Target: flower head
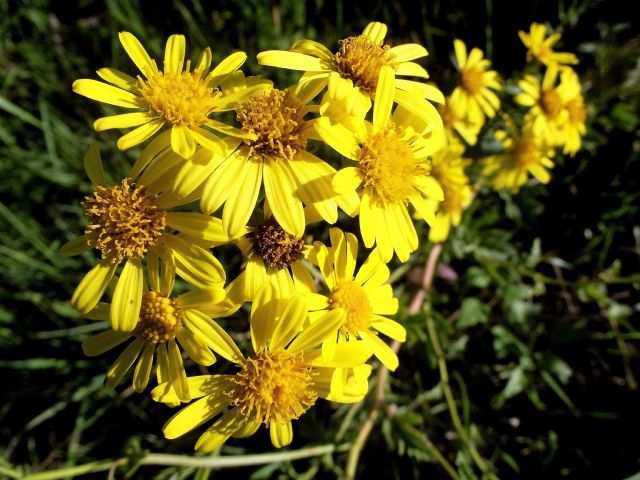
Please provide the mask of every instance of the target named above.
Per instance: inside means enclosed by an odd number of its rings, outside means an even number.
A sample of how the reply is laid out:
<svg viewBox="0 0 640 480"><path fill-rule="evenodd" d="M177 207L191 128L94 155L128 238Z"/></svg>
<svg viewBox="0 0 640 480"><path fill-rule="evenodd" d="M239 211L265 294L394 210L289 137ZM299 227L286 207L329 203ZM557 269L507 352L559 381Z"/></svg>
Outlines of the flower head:
<svg viewBox="0 0 640 480"><path fill-rule="evenodd" d="M233 342L226 345L227 357L237 365L237 372L225 375L207 375L189 378L188 382L192 398L201 398L172 416L163 428L166 438L175 438L216 417L216 421L199 437L195 449L207 452L217 450L230 436L241 437L252 435L262 424L269 428L273 445L278 448L287 445L293 440L292 423L312 407L319 397L341 402L355 402L361 400L366 392L366 376L362 375L361 368L371 352L360 341L343 345L332 362L323 362L319 345L341 322L339 312L330 312L320 321L308 324L306 303L302 295L284 299L277 296L268 282L258 292L252 305L250 324L253 353L245 357ZM155 400L172 403L178 400L174 386L162 383L152 393ZM346 378L336 375L338 368L355 368L359 372Z"/></svg>
<svg viewBox="0 0 640 480"><path fill-rule="evenodd" d="M288 233L298 238L303 235L306 223L305 208L313 208L327 223L335 223L338 215L338 206L353 214L355 198L337 198L330 185L330 180L335 171L330 165L306 150L308 133L312 131L313 120L304 118L309 111L307 104L318 92L300 85L284 90L272 88L238 108L237 117L244 130L252 135L252 139L248 139L231 155L220 163L205 182L202 192L201 207L204 212L212 213L223 205L222 218L224 229L232 238L240 235L252 214L263 185L265 198L276 221ZM239 75L235 80L244 82Z"/></svg>
<svg viewBox="0 0 640 480"><path fill-rule="evenodd" d="M173 387L180 401L188 401L190 397L179 344L189 357L197 363L206 366L213 364L216 360L214 353L218 345L229 342L228 334L210 317L222 317L233 310L225 300L225 293L221 286L216 286L196 289L175 297L171 296L176 266L169 262L153 262L148 268L151 288L144 290L138 321L131 333L110 329L88 338L82 344L83 352L90 357L100 355L127 341L132 340L108 370L105 382L111 389L121 382L125 374L136 364L133 379L133 388L140 393L147 387L155 358L157 362L156 374L159 382L169 382ZM108 320L111 315L111 304L100 303L86 315L91 319Z"/></svg>
<svg viewBox="0 0 640 480"><path fill-rule="evenodd" d="M500 107L499 99L493 90L497 90L501 88L497 72L489 69L492 63L487 59L483 58L483 52L477 48L473 48L467 56L467 48L462 40L456 39L454 45L457 66L460 72L460 84L454 90L450 99L450 107L463 117L475 125L483 125L486 117L492 118Z"/></svg>
<svg viewBox="0 0 640 480"><path fill-rule="evenodd" d="M339 194L357 192L360 198L360 229L365 246L369 248L377 244L385 262L390 260L395 250L400 261L406 261L410 253L418 247L418 238L407 209L407 204L412 204L420 217L431 223L436 213L427 203L426 198L443 199L443 191L430 174L430 163L428 157L441 146L444 139L441 130L433 130L429 124L399 108L392 114L395 79L390 67L383 67L378 84L373 114L373 123L360 119L358 128L350 129L339 123L332 123L328 117L322 117L316 121L315 127L322 140L355 164L339 171L332 180L333 189Z"/></svg>
<svg viewBox="0 0 640 480"><path fill-rule="evenodd" d="M526 129L518 135L511 136L505 131L496 132L496 137L503 145L504 149L503 153L483 159L483 175L490 177L491 186L496 190L507 189L516 192L527 182L530 173L542 183L548 183L550 179L549 169L554 166L552 160L553 150L539 140Z"/></svg>
<svg viewBox="0 0 640 480"><path fill-rule="evenodd" d="M559 71L555 66L547 68L542 81L531 75L527 75L518 84L522 92L515 96L515 102L529 108L525 118L525 122L539 142L543 142L553 146L565 144L566 132L565 127L569 114L568 110L564 108L565 104L563 93L558 84L559 76Z"/></svg>
<svg viewBox="0 0 640 480"><path fill-rule="evenodd" d="M107 185L98 148L94 144L86 154L84 161L86 171L93 185L93 189L82 204L89 223L83 235L65 244L61 249L62 255L76 255L92 248L100 253L100 258L90 272L85 275L73 294L71 304L84 315L92 310L106 291L120 264L124 265L115 286L111 310L111 323L114 330L128 332L132 331L138 323L143 296L144 261L150 258L172 259L178 275L193 285L203 287L224 284L225 272L218 260L208 251L189 242L173 232L181 231L200 238L225 238L220 220L200 213L169 211L170 206L182 204L175 197L162 191L162 186L158 179L143 175L135 181L128 177L115 185Z"/></svg>
<svg viewBox="0 0 640 480"><path fill-rule="evenodd" d="M578 64L578 59L573 53L565 52L555 52L553 49L554 44L558 42L561 38L559 33L553 33L546 38L547 30L545 25L534 22L530 26L529 32L519 31L518 34L522 42L527 49L527 62L536 59L546 66L565 64Z"/></svg>
<svg viewBox="0 0 640 480"><path fill-rule="evenodd" d="M473 193L464 170L469 161L463 158L464 146L459 143L454 142L438 151L432 158L432 175L442 187L444 192L444 200L437 206L436 220L429 232L429 239L433 242L443 242L448 237L451 227L460 224L462 212L470 205Z"/></svg>
<svg viewBox="0 0 640 480"><path fill-rule="evenodd" d="M369 110L371 104L370 100L377 100L377 91L382 69L387 68L391 70L394 76L410 76L427 79L429 76L425 69L413 61L428 55L427 50L419 44L405 44L392 47L384 43L388 26L379 22L373 22L368 24L361 34L340 40L338 50L334 53L321 44L307 39L298 41L287 51L272 50L258 53L259 64L307 72L301 78L300 83L318 83L320 90L328 84L330 91L334 89L333 85L338 78L347 80L351 90L348 95L358 101L364 98ZM441 129L442 124L439 116L430 102L442 103L444 99L443 95L436 87L417 81L398 78L395 82L393 100L424 120ZM418 91L418 95L409 95L409 91Z"/></svg>
<svg viewBox="0 0 640 480"><path fill-rule="evenodd" d="M402 342L406 339L406 332L402 325L384 316L396 314L398 307L398 300L394 297L391 286L386 283L390 273L388 268L380 258L377 251L373 252L356 272L358 249L358 239L352 234L343 232L337 228L332 228L330 232L331 246L327 247L319 241L314 244L314 257L328 289L326 294L310 294L309 306L312 311L312 319L319 320L328 311L340 311L342 321L333 334L323 342L323 354L325 359L331 359L337 346L343 343L361 339L372 349L374 355L391 370L395 370L398 365L397 355L377 335L381 333Z"/></svg>
<svg viewBox="0 0 640 480"><path fill-rule="evenodd" d="M237 71L247 58L245 53L237 52L228 56L209 73L212 57L210 49L204 49L193 71L190 60L185 60L185 37L181 35L171 35L166 44L163 71L159 70L155 60L151 59L146 50L135 36L128 32L120 32L119 39L126 52L142 73L136 78L112 68L102 68L96 72L106 83L90 79L79 79L74 82L73 89L76 93L101 102L134 110L134 112L100 118L93 124L97 131L116 128L137 127L118 140L118 147L124 150L143 142L165 127L170 127L171 135L164 137L166 145L185 158L192 157L198 144L215 151L221 139L203 127L226 134L243 137L247 135L212 118L212 114L231 110L261 89L260 85L227 94L219 88L227 77Z"/></svg>
<svg viewBox="0 0 640 480"><path fill-rule="evenodd" d="M571 68L566 68L562 70L560 84L558 88L560 96L563 98L564 107L567 112L566 122L564 126L564 138L563 153L573 155L580 149L582 137L586 134L586 123L587 113L584 100L581 91L581 85L577 74Z"/></svg>

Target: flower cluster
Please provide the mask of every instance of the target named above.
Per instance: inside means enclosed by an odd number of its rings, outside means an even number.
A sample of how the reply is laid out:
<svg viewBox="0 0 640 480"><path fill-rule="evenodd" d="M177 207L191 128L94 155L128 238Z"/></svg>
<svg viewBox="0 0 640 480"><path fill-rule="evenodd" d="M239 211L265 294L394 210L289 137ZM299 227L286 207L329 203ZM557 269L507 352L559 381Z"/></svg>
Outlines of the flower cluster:
<svg viewBox="0 0 640 480"><path fill-rule="evenodd" d="M312 40L300 40L285 51L264 51L256 57L260 65L302 71L297 83L280 89L261 77L246 77L240 68L248 56L234 52L212 68L212 51L205 49L194 66L187 60L185 36L173 35L167 40L162 71L133 34L123 31L118 38L140 73L135 77L109 67L96 71L101 80L81 79L73 83L75 93L131 111L95 120L95 130L133 128L116 142L121 151L145 143L125 179L108 182L98 148L92 145L83 161L93 187L82 203L87 222L84 234L62 246L62 255L76 255L95 248L99 259L78 285L70 302L86 318L107 321L110 328L84 341L83 351L94 357L126 344L106 374L106 386L117 386L131 368L134 391L145 392L154 373L153 399L173 407L186 403L163 427L166 438L175 438L208 423L196 444L198 451L215 451L230 437L249 437L264 423L276 448L292 442L292 424L321 398L344 403L360 402L367 393L371 357L395 371L399 358L384 338L405 342L406 328L390 318L400 307L389 282L389 260L406 262L422 241L423 221L430 226L429 240L443 242L477 191L464 171L471 162L464 150L477 144L486 124L501 117L501 81L481 51L456 40L454 46L460 81L446 98L417 61L428 54L420 44L387 45L385 24L372 22L360 34L340 40L333 51ZM530 108L519 128L503 129L497 135L505 152L484 159L483 170L496 188L518 189L530 173L546 183L553 150L561 145L566 153L576 153L584 130L585 111L576 74L560 63L573 63L574 57L550 50L557 37L544 40L535 24L530 35L521 35L531 54L548 67L541 82L533 74L522 79L516 103ZM235 342L227 331L225 318L235 315L246 302L251 303L249 320L250 347ZM242 270L232 281L212 250L227 243L235 246ZM312 236L307 226L331 224L353 217L354 233L331 226L326 243ZM188 376L190 361L208 368L221 358L230 363L213 375ZM321 158L313 152L334 150L333 158ZM370 251L363 257L360 242Z"/></svg>

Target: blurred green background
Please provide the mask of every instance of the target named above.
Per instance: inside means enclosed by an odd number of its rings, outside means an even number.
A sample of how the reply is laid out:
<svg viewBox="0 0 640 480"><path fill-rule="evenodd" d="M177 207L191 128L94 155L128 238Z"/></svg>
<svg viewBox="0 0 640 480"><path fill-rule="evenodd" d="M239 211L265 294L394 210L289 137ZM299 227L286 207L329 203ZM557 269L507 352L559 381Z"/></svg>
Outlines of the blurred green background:
<svg viewBox="0 0 640 480"><path fill-rule="evenodd" d="M108 65L133 73L135 69L119 45L116 33L125 29L137 35L154 58L160 58L167 35L184 32L192 55L211 45L216 62L237 48L249 53L245 73L266 75L282 87L295 80L293 73L258 67L254 54L265 49L285 49L299 38L312 38L334 49L338 39L359 33L371 19L388 23L390 44L421 42L430 50L425 66L445 92L455 79L451 62L452 40L457 37L484 50L504 79L513 79L524 67L525 51L516 34L534 21L547 22L564 33L560 49L578 53L590 125L582 152L557 164L550 184L525 187L518 196L481 192L444 248L438 276L430 296L435 328L446 359L450 386L466 437L460 435L448 408L438 369L438 357L429 338L424 313L408 319L404 311L418 287L420 270L431 247L426 240L406 265L392 264L394 287L402 306L397 318L408 327L408 342L400 349L400 368L390 376L385 402L358 464L358 478L483 478L471 451L475 448L499 478L640 478L640 398L638 387L640 209L639 156L640 43L638 18L629 13L633 1L390 1L386 2L264 1L14 1L0 0L0 333L0 479L48 470L51 479L66 478L55 470L102 460L126 458L113 478L344 478L345 451L304 460L217 471L191 467L135 466L148 451L191 454L195 434L170 442L162 438L161 427L172 411L123 386L117 391L102 388L104 373L115 357L84 358L79 343L102 326L79 318L67 301L91 261L91 254L71 259L59 257L57 249L84 229L80 200L90 189L82 169L82 157L91 141L99 142L107 168L117 178L136 155L115 151L116 132L94 133L91 122L111 109L73 94L70 86L77 77L96 78L94 70ZM313 445L352 443L373 405L371 398L353 407L320 402L295 424L293 450ZM270 452L268 434L263 430L247 440L228 442L221 455ZM225 326L240 332L247 323L230 319ZM107 478L106 470L87 477Z"/></svg>

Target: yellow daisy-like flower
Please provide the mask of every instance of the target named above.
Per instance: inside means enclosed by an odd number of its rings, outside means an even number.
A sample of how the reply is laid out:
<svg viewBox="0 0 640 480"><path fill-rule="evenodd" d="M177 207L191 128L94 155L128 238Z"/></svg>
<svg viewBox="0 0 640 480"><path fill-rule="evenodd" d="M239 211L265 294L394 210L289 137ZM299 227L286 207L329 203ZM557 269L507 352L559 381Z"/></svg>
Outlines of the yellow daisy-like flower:
<svg viewBox="0 0 640 480"><path fill-rule="evenodd" d="M157 180L143 175L134 184L129 177L114 186L106 185L101 158L97 146L93 145L85 155L84 162L85 170L93 185L92 194L86 197L82 205L89 222L84 234L69 242L61 248L60 253L67 256L76 255L93 248L100 252L101 258L82 280L72 296L71 303L80 313L85 314L92 310L105 292L115 274L118 265L125 263L115 287L111 309L111 323L114 330L130 332L137 326L143 295L143 259L160 257L168 261L172 258L179 276L195 286L202 287L225 284L225 273L221 264L210 252L187 241L180 236L172 234L174 230L185 232L189 235L222 243L226 240L220 219L193 212L169 212L166 205L178 203L172 195L165 195L157 184Z"/></svg>
<svg viewBox="0 0 640 480"><path fill-rule="evenodd" d="M526 183L530 174L543 183L548 183L550 179L549 169L554 166L551 158L555 152L529 132L525 130L518 136L510 136L504 131L496 131L496 137L502 144L505 150L503 153L483 159L482 174L490 178L491 186L496 190L507 189L515 193Z"/></svg>
<svg viewBox="0 0 640 480"><path fill-rule="evenodd" d="M548 66L564 64L578 64L578 59L573 53L565 52L554 52L553 45L559 41L561 37L559 33L554 33L545 39L547 31L545 25L533 22L530 27L529 32L519 31L518 34L522 42L527 49L527 61L531 61L535 58L545 65Z"/></svg>
<svg viewBox="0 0 640 480"><path fill-rule="evenodd" d="M331 311L321 320L308 325L307 306L303 296L299 295L286 299L278 298L267 283L258 293L252 305L250 324L253 353L246 358L232 341L227 346L226 356L238 366L237 373L225 375L206 375L187 378L191 397L200 399L181 410L168 420L163 429L165 436L170 439L176 438L217 417L216 421L200 437L195 446L198 451L209 452L217 449L231 437L246 437L252 435L262 423L269 428L272 444L277 448L288 445L293 440L292 421L298 419L320 398L346 403L361 401L368 389L367 378L370 369L363 365L370 355L369 349L361 342L351 342L340 345L331 361L324 364L319 344L341 324L340 312ZM154 400L174 404L178 399L175 390L168 384L161 384L152 391ZM336 375L336 367L353 368L355 373L345 379Z"/></svg>
<svg viewBox="0 0 640 480"><path fill-rule="evenodd" d="M428 78L426 70L412 60L427 56L427 50L419 44L405 44L393 47L383 43L388 29L384 23L373 22L368 24L361 35L346 38L339 42L339 50L333 53L320 43L307 39L298 41L287 51L272 50L259 53L257 58L260 64L306 72L300 82L318 82L321 88L328 84L331 91L333 81L331 73L335 72L342 78L349 80L353 88L352 96L368 99L377 99L376 92L382 67L389 67L395 75ZM441 129L442 124L440 117L432 104L428 100L439 103L445 101L442 92L435 87L424 83L405 79L396 79L393 95L393 100L424 120ZM421 95L409 94L412 90L419 91Z"/></svg>
<svg viewBox="0 0 640 480"><path fill-rule="evenodd" d="M344 168L334 176L332 186L339 195L359 190L360 202L359 220L361 234L365 246L370 249L375 243L379 247L383 261L388 262L395 252L401 261L405 261L418 245L417 233L407 210L407 204L412 204L419 216L431 224L436 216L426 198L443 199L442 189L430 174L430 163L428 157L441 146L444 137L431 131L425 134L424 123L401 106L392 114L395 79L392 69L386 66L381 69L373 112L373 124L361 119L359 128L352 130L325 117L319 118L315 124L316 131L325 142L349 160L354 161L356 166Z"/></svg>
<svg viewBox="0 0 640 480"><path fill-rule="evenodd" d="M585 124L587 113L585 107L584 99L581 93L581 85L577 75L572 69L564 68L561 74L561 81L558 90L564 104L565 109L568 113L564 127L564 141L563 153L573 156L581 148L581 140L586 132L586 124Z"/></svg>
<svg viewBox="0 0 640 480"><path fill-rule="evenodd" d="M296 291L302 292L311 291L314 287L313 278L303 263L308 254L310 247L303 239L294 236L284 231L274 218L269 216L262 224L252 228L248 228L248 233L235 242L247 258L247 262L244 270L236 280L242 284L243 296L244 301L252 301L260 287L266 283L270 283L279 296L284 298L290 296Z"/></svg>
<svg viewBox="0 0 640 480"><path fill-rule="evenodd" d="M469 184L469 180L464 171L465 166L470 162L463 157L465 149L460 143L454 142L439 150L432 158L432 168L431 175L437 180L444 190L444 200L438 206L438 210L436 214L436 219L429 232L429 240L433 242L443 242L448 238L451 227L460 225L462 213L470 204L473 196L473 192Z"/></svg>
<svg viewBox="0 0 640 480"><path fill-rule="evenodd" d="M88 338L82 344L83 352L89 356L98 356L129 340L134 339L122 352L107 372L105 383L110 389L120 383L126 373L136 364L133 379L134 390L141 393L147 387L156 354L158 383L168 382L172 385L180 401L189 401L190 397L181 353L177 342L192 360L201 365L210 366L216 361L214 353L220 344L225 345L231 341L226 333L211 317L222 317L234 310L224 301L225 293L221 286L196 289L175 297L171 297L175 274L175 266L169 262L163 262L161 268L158 261L148 266L150 288L143 292L139 321L132 332L117 331L110 329ZM110 304L100 303L86 317L98 320L108 320L110 316Z"/></svg>
<svg viewBox="0 0 640 480"><path fill-rule="evenodd" d="M482 127L482 123L473 123L464 115L458 110L451 109L451 97L446 97L444 103L436 107L442 118L445 132L450 143L451 142L457 141L456 133L469 145L474 146L477 142L479 133Z"/></svg>
<svg viewBox="0 0 640 480"><path fill-rule="evenodd" d="M483 52L478 48L473 48L467 56L467 48L462 40L456 39L454 43L455 56L460 74L460 85L455 88L450 99L450 106L458 115L468 120L473 124L483 126L486 117L493 118L500 107L500 100L493 90L499 90L501 86L498 77L498 73L494 70L489 70L491 64L488 59L483 58Z"/></svg>
<svg viewBox="0 0 640 480"><path fill-rule="evenodd" d="M214 151L218 150L219 138L203 127L225 134L244 138L248 134L211 118L212 113L232 110L256 93L253 88L225 94L217 87L246 61L245 52L235 52L224 59L209 73L212 58L211 49L205 48L192 72L190 59L185 62L185 36L173 35L167 40L164 61L164 70L160 71L138 39L129 32L119 32L119 39L126 52L143 75L135 78L113 68L102 68L96 72L106 83L90 79L79 79L74 82L73 90L80 95L108 104L136 110L131 113L105 117L96 120L93 127L98 131L117 128L137 127L118 140L118 147L124 150L143 142L167 125L172 131L165 144L185 158L190 158L199 144Z"/></svg>
<svg viewBox="0 0 640 480"><path fill-rule="evenodd" d="M260 96L255 97L238 109L237 116L243 130L254 135L254 140L245 139L243 144L230 156L220 163L204 184L201 200L201 210L206 213L213 213L224 204L222 215L223 226L230 236L237 237L243 230L253 212L262 187L273 216L286 232L299 238L303 235L305 227L305 206L311 206L327 223L336 223L339 207L354 216L357 205L357 196L336 196L331 187L331 180L336 170L327 163L306 150L309 133L313 131L313 121L304 118L311 108L307 104L318 92L317 88L307 88L311 85L298 84L286 90L272 88ZM239 76L235 80L243 82L243 77Z"/></svg>
<svg viewBox="0 0 640 480"><path fill-rule="evenodd" d="M338 345L358 339L362 340L371 348L374 355L390 370L395 370L398 365L397 355L377 334L382 333L397 341L404 342L406 338L406 331L402 325L384 316L398 313L398 300L394 297L391 285L386 283L391 272L375 250L355 273L358 250L358 239L351 233L345 233L334 227L330 231L331 245L328 249L321 241L314 244L314 256L329 291L326 295L315 293L308 294L312 318L320 322L327 311L338 310L341 314L342 322L330 336L323 343L323 356L330 361Z"/></svg>
<svg viewBox="0 0 640 480"><path fill-rule="evenodd" d="M514 98L515 102L529 108L525 118L525 123L532 133L539 141L553 146L564 144L566 136L565 127L569 113L564 107L565 103L558 85L559 71L555 66L548 67L541 82L535 76L527 75L518 84L522 91Z"/></svg>

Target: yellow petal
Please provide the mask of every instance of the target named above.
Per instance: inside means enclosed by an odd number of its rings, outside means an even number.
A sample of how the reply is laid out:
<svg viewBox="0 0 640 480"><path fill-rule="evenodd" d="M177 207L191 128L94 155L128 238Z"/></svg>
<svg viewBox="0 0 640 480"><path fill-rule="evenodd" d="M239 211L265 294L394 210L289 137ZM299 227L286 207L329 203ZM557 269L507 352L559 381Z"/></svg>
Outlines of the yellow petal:
<svg viewBox="0 0 640 480"><path fill-rule="evenodd" d="M71 299L71 303L81 314L85 314L94 308L108 287L117 267L117 263L111 263L107 258L100 261L86 274L77 287Z"/></svg>
<svg viewBox="0 0 640 480"><path fill-rule="evenodd" d="M133 178L137 177L148 164L159 157L159 155L169 147L170 147L170 142L171 130L166 130L154 138L144 149L133 166L129 174L129 177Z"/></svg>
<svg viewBox="0 0 640 480"><path fill-rule="evenodd" d="M347 128L340 124L336 124L332 125L330 120L325 117L320 117L314 123L314 127L316 131L322 139L324 141L335 150L342 155L355 161L359 146L353 134Z"/></svg>
<svg viewBox="0 0 640 480"><path fill-rule="evenodd" d="M219 284L224 283L225 277L225 273L224 269L220 263L210 252L179 237L174 235L166 235L162 237L162 241L172 250L176 266L176 273L193 285L202 288Z"/></svg>
<svg viewBox="0 0 640 480"><path fill-rule="evenodd" d="M265 163L263 173L265 196L272 210L273 215L283 229L298 238L302 237L304 233L305 223L303 205L296 193L297 187L290 171L284 162L278 161L269 161Z"/></svg>
<svg viewBox="0 0 640 480"><path fill-rule="evenodd" d="M168 355L170 376L169 380L176 392L178 399L182 402L187 402L191 400L186 376L180 351L174 339L170 339L167 343L167 351Z"/></svg>
<svg viewBox="0 0 640 480"><path fill-rule="evenodd" d="M360 169L355 167L346 167L336 173L331 184L335 192L339 194L353 192L358 188L362 182L362 177L360 174Z"/></svg>
<svg viewBox="0 0 640 480"><path fill-rule="evenodd" d="M380 332L395 340L402 342L406 341L406 331L404 327L399 323L381 316L376 316L376 321L372 322L371 326Z"/></svg>
<svg viewBox="0 0 640 480"><path fill-rule="evenodd" d="M189 236L201 239L220 245L231 241L231 237L228 236L224 230L221 220L211 216L196 212L167 212L166 217L166 224L170 227L184 233Z"/></svg>
<svg viewBox="0 0 640 480"><path fill-rule="evenodd" d="M306 54L296 52L288 51L272 50L261 52L257 56L258 64L274 67L311 72L329 71L328 65L320 59Z"/></svg>
<svg viewBox="0 0 640 480"><path fill-rule="evenodd" d="M204 366L209 366L215 363L216 359L215 356L208 347L202 342L191 332L185 328L179 328L176 334L177 339L190 358L197 363Z"/></svg>
<svg viewBox="0 0 640 480"><path fill-rule="evenodd" d="M320 319L312 324L305 327L299 336L295 338L289 346L287 350L292 353L303 352L319 345L328 337L334 334L343 323L344 313L341 308L330 311Z"/></svg>
<svg viewBox="0 0 640 480"><path fill-rule="evenodd" d="M149 122L124 135L117 140L117 145L120 150L125 150L145 141L152 136L163 127L164 121L160 119L156 119Z"/></svg>
<svg viewBox="0 0 640 480"><path fill-rule="evenodd" d="M243 170L247 161L246 155L249 151L244 148L239 148L236 152L220 164L208 178L204 185L200 205L202 212L210 214L218 210L222 204L226 201L240 174Z"/></svg>
<svg viewBox="0 0 640 480"><path fill-rule="evenodd" d="M62 256L73 256L78 255L82 253L91 249L92 247L88 240L90 238L86 235L82 235L67 242L62 246L58 252Z"/></svg>
<svg viewBox="0 0 640 480"><path fill-rule="evenodd" d="M360 230L363 242L366 248L370 248L374 245L376 237L375 233L377 226L377 217L375 214L374 208L371 204L371 197L365 192L362 196L359 219Z"/></svg>
<svg viewBox="0 0 640 480"><path fill-rule="evenodd" d="M210 73L207 79L209 83L208 87L216 87L230 74L239 69L246 60L247 56L245 52L238 51L240 52L235 52L223 59Z"/></svg>
<svg viewBox="0 0 640 480"><path fill-rule="evenodd" d="M459 70L462 69L466 65L467 59L467 50L464 42L458 39L454 39L454 47L455 55Z"/></svg>
<svg viewBox="0 0 640 480"><path fill-rule="evenodd" d="M298 197L307 205L313 204L324 220L329 223L335 223L337 220L337 205L334 199L335 195L331 185L331 181L336 172L332 167L322 160L307 152L302 151L297 154L289 165L298 185Z"/></svg>
<svg viewBox="0 0 640 480"><path fill-rule="evenodd" d="M116 286L112 300L110 317L112 326L114 330L128 332L134 330L138 322L142 300L143 286L143 271L141 261L131 259L126 262Z"/></svg>
<svg viewBox="0 0 640 480"><path fill-rule="evenodd" d="M238 170L238 174L230 191L223 210L222 217L223 226L229 236L235 238L242 234L253 211L260 191L260 187L263 177L263 162L254 160L243 161L242 168ZM237 162L242 161L241 157L231 159Z"/></svg>
<svg viewBox="0 0 640 480"><path fill-rule="evenodd" d="M191 133L188 127L181 125L173 125L171 131L171 146L174 152L178 153L182 158L189 159L194 155L196 148L196 141L191 135Z"/></svg>
<svg viewBox="0 0 640 480"><path fill-rule="evenodd" d="M222 327L206 315L196 310L188 309L183 312L183 321L185 328L189 329L198 339L207 345L218 354L235 363L240 363L245 359L235 343Z"/></svg>
<svg viewBox="0 0 640 480"><path fill-rule="evenodd" d="M185 36L174 34L169 37L166 43L165 49L164 66L164 73L182 73L185 54Z"/></svg>
<svg viewBox="0 0 640 480"><path fill-rule="evenodd" d="M139 97L134 94L122 89L96 80L88 79L79 79L74 82L72 86L73 91L78 94L97 101L127 108L138 108L141 106Z"/></svg>
<svg viewBox="0 0 640 480"><path fill-rule="evenodd" d="M163 433L167 439L174 439L196 428L211 419L227 407L228 402L221 391L215 394L204 397L192 403L175 414L166 422L163 428Z"/></svg>
<svg viewBox="0 0 640 480"><path fill-rule="evenodd" d="M290 421L271 421L270 426L270 436L272 444L275 448L280 448L289 445L292 441L293 436L292 425Z"/></svg>
<svg viewBox="0 0 640 480"><path fill-rule="evenodd" d="M416 63L412 62L407 62L399 64L395 71L395 75L412 76L424 78L429 78L429 75L425 69L421 66Z"/></svg>
<svg viewBox="0 0 640 480"><path fill-rule="evenodd" d="M176 305L180 308L192 309L201 310L199 311L208 310L213 305L217 304L225 298L225 290L220 286L211 286L213 287L195 289L180 295L175 300Z"/></svg>
<svg viewBox="0 0 640 480"><path fill-rule="evenodd" d="M235 411L232 410L227 412L208 429L196 442L195 449L202 452L209 453L214 451L221 447L223 443L235 433L238 429L242 428L244 422L241 417L238 416Z"/></svg>
<svg viewBox="0 0 640 480"><path fill-rule="evenodd" d="M378 45L382 45L387 32L387 27L384 23L376 22L371 22L364 28L363 35L369 38L374 44Z"/></svg>
<svg viewBox="0 0 640 480"><path fill-rule="evenodd" d="M273 286L266 281L257 291L252 301L250 326L252 345L255 352L268 345L276 326L276 322L278 307L278 303Z"/></svg>
<svg viewBox="0 0 640 480"><path fill-rule="evenodd" d="M134 372L133 385L134 390L139 393L143 392L147 387L153 362L153 357L155 349L155 344L147 344L144 349L141 356L138 361Z"/></svg>
<svg viewBox="0 0 640 480"><path fill-rule="evenodd" d="M381 68L376 89L373 116L373 122L374 130L379 131L385 128L390 118L393 105L395 88L395 78L393 68L386 65Z"/></svg>
<svg viewBox="0 0 640 480"><path fill-rule="evenodd" d="M82 344L82 349L84 354L91 357L100 355L107 351L108 351L119 345L131 337L130 334L123 332L117 332L110 329L87 338Z"/></svg>
<svg viewBox="0 0 640 480"><path fill-rule="evenodd" d="M295 42L290 49L292 51L309 55L323 59L328 62L333 61L333 56L332 52L323 45L315 41L311 40L304 39Z"/></svg>
<svg viewBox="0 0 640 480"><path fill-rule="evenodd" d="M141 339L135 339L119 356L114 363L109 369L106 375L105 384L108 388L113 388L120 383L123 377L133 364L142 350L144 343Z"/></svg>
<svg viewBox="0 0 640 480"><path fill-rule="evenodd" d="M274 350L285 347L301 329L303 324L307 318L307 305L304 296L298 294L293 296L287 300L283 310L279 316L279 320L272 335L271 339L270 348Z"/></svg>
<svg viewBox="0 0 640 480"><path fill-rule="evenodd" d="M198 60L194 71L199 72L203 72L209 69L212 61L212 54L211 49L208 47L202 51L200 56Z"/></svg>
<svg viewBox="0 0 640 480"><path fill-rule="evenodd" d="M113 85L129 92L136 94L138 93L137 80L125 73L113 68L106 67L100 69L96 72L100 78Z"/></svg>
<svg viewBox="0 0 640 480"><path fill-rule="evenodd" d="M147 52L138 39L132 34L128 32L119 32L119 38L121 43L129 56L143 74L147 77L154 74L158 71L155 61L150 58Z"/></svg>
<svg viewBox="0 0 640 480"><path fill-rule="evenodd" d="M225 161L226 155L218 155L205 148L199 148L193 156L185 161L176 174L172 188L172 191L179 197L185 198L196 192L218 167L221 163Z"/></svg>
<svg viewBox="0 0 640 480"><path fill-rule="evenodd" d="M98 119L94 121L94 129L97 131L102 131L110 129L123 128L127 128L142 125L154 119L154 115L148 112L135 112L104 117Z"/></svg>
<svg viewBox="0 0 640 480"><path fill-rule="evenodd" d="M358 331L363 340L367 342L371 347L375 356L391 371L395 371L399 364L397 356L389 346L385 343L376 335L367 331Z"/></svg>
<svg viewBox="0 0 640 480"><path fill-rule="evenodd" d="M394 61L401 63L410 61L419 58L427 56L428 54L427 50L422 45L416 44L404 44L393 47L389 49L387 55L393 58Z"/></svg>
<svg viewBox="0 0 640 480"><path fill-rule="evenodd" d="M94 185L105 185L105 180L104 171L99 149L97 144L92 143L86 153L83 159L84 169L92 184Z"/></svg>

